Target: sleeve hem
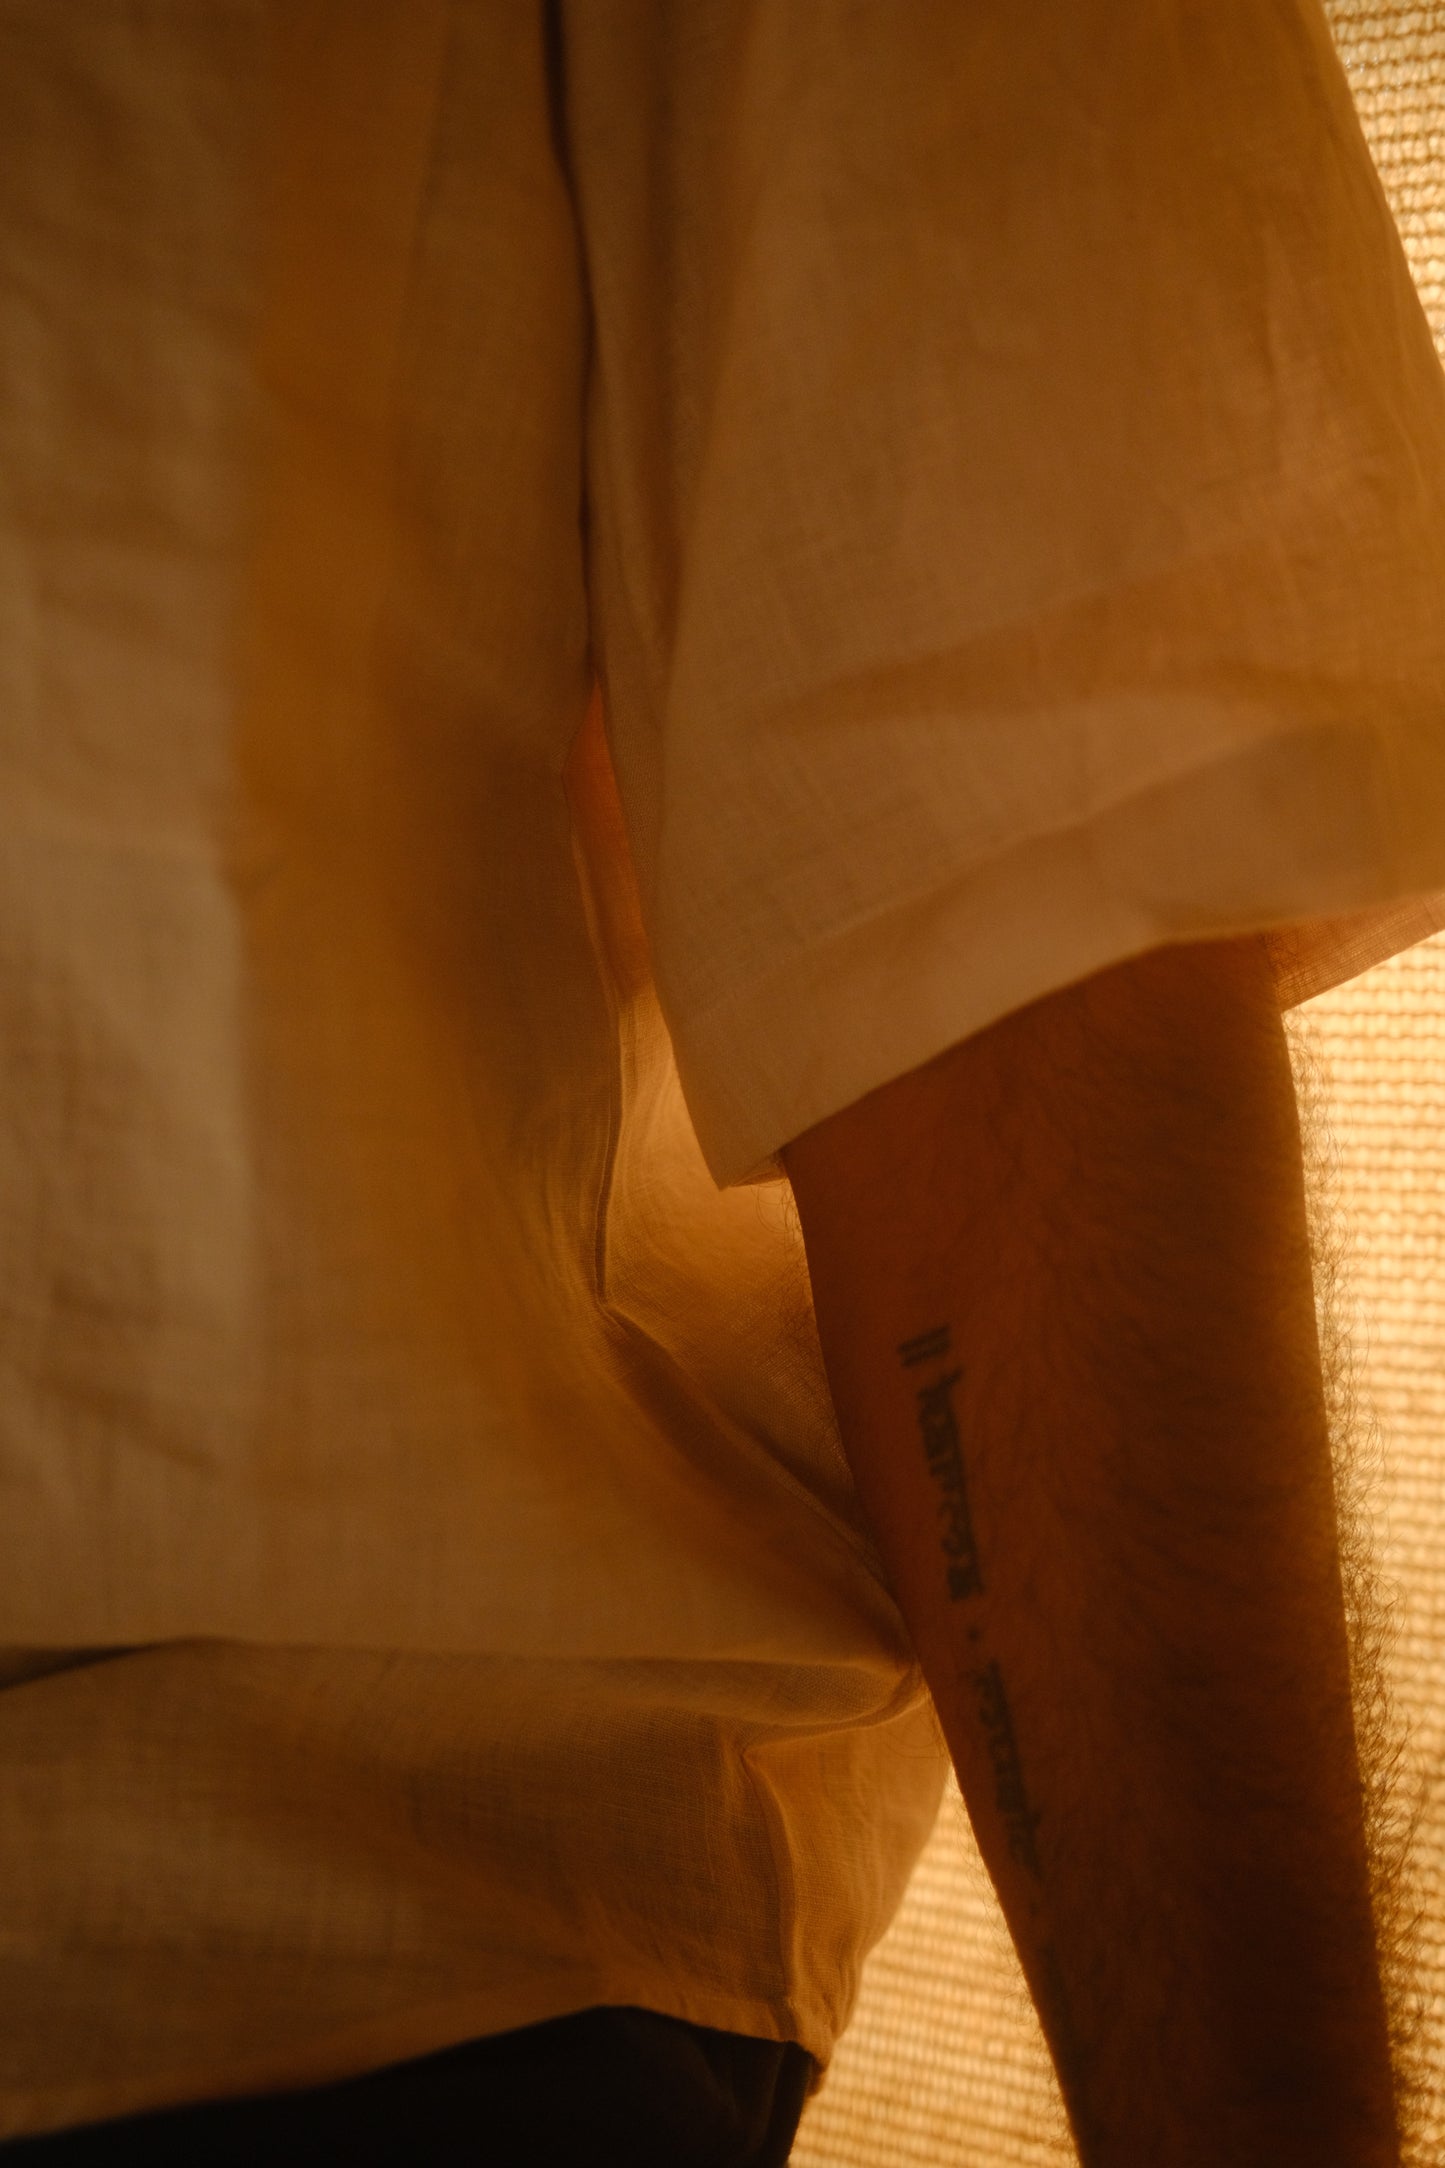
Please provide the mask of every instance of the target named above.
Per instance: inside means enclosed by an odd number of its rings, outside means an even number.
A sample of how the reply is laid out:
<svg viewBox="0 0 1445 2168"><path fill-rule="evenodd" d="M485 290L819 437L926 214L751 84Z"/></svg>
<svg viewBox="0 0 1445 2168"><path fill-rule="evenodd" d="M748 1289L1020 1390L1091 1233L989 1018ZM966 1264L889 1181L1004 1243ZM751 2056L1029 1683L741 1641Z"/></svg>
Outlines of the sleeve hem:
<svg viewBox="0 0 1445 2168"><path fill-rule="evenodd" d="M1430 868L1405 867L1370 829L1343 833L1324 811L1331 794L1300 787L1287 820L1261 816L1261 747L1138 799L1085 826L1037 839L927 895L788 953L694 1015L669 1018L683 1088L705 1160L720 1189L782 1179L781 1148L801 1132L1020 1007L1158 945L1259 933L1266 945L1283 1011L1445 928L1445 835Z"/></svg>

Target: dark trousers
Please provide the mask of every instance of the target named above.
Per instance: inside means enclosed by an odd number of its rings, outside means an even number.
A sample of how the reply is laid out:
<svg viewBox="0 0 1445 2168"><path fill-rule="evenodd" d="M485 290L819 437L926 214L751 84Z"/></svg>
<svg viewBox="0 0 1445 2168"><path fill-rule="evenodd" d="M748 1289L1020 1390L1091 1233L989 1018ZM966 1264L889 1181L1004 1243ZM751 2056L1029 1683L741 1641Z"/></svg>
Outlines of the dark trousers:
<svg viewBox="0 0 1445 2168"><path fill-rule="evenodd" d="M537 2168L779 2168L787 2160L814 2067L804 2049L699 2027L641 2009L604 2007L484 2039L321 2088L181 2107L0 2145L2 2168Z"/></svg>

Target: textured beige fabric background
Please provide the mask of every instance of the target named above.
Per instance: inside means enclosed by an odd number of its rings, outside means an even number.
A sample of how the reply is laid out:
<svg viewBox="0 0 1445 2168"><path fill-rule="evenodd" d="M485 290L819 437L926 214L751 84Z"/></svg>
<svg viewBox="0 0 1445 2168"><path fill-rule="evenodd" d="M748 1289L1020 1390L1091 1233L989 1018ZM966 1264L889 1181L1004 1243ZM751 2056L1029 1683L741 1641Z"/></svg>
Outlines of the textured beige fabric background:
<svg viewBox="0 0 1445 2168"><path fill-rule="evenodd" d="M1396 1601L1384 1676L1409 1742L1399 1795L1407 1806L1424 1797L1413 1868L1422 1915L1415 1964L1425 2014L1418 2051L1424 2083L1412 2150L1420 2166L1445 2160L1445 938L1433 938L1294 1012L1291 1023L1317 1058L1325 1086L1319 1113L1335 1154L1330 1204L1347 1253L1332 1308L1352 1339L1357 1407L1352 1427L1363 1476L1377 1460L1368 1508L1385 1592ZM803 2168L1021 2168L1072 2160L1047 2057L957 1792L952 1786L902 1912L869 1963L859 2009L823 2090L809 2107L792 2160ZM1445 354L1445 0L1330 0L1327 11L1439 345Z"/></svg>

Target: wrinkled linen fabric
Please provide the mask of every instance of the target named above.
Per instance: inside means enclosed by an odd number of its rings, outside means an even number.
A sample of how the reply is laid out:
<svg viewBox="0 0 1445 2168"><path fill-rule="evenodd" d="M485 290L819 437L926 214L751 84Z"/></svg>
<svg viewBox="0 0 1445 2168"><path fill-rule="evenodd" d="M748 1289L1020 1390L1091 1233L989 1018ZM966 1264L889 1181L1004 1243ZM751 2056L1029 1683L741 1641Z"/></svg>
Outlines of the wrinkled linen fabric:
<svg viewBox="0 0 1445 2168"><path fill-rule="evenodd" d="M1237 933L1265 942L1287 1007L1445 925L1445 384L1322 17L1304 0L1218 0L1210 10L845 5L845 0L231 0L152 10L14 0L0 19L0 1499L0 2133L333 2076L610 2000L830 2052L935 1811L944 1769L932 1713L840 1453L778 1153L802 1129L1028 1001L1158 943Z"/></svg>

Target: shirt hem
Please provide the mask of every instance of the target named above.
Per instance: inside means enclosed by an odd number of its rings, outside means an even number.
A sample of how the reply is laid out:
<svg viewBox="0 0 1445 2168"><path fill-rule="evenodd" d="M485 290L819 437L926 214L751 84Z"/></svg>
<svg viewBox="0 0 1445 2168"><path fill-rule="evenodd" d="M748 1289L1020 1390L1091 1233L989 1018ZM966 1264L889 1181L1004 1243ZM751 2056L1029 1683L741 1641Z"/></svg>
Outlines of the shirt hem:
<svg viewBox="0 0 1445 2168"><path fill-rule="evenodd" d="M786 2001L683 1988L642 1973L587 1973L526 1991L508 1989L453 1998L328 2032L305 2044L251 2058L166 2075L34 2091L18 2088L0 2099L0 2141L40 2136L138 2115L214 2102L319 2088L480 2039L604 2006L638 2007L707 2028L802 2046L825 2072L836 2042L826 2025Z"/></svg>

